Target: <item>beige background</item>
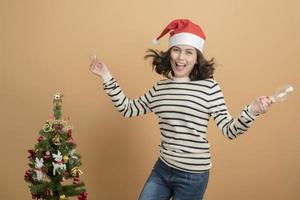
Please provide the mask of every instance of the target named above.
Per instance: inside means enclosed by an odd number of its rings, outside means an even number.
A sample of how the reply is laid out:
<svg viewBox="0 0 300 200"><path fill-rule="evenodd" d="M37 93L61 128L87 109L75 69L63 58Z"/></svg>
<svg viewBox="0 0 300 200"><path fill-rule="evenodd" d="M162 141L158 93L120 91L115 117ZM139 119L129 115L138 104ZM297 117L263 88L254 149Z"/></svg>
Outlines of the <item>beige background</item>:
<svg viewBox="0 0 300 200"><path fill-rule="evenodd" d="M215 57L218 64L215 76L222 88L231 114L236 117L243 107L260 95L270 95L279 86L286 83L294 85L297 94L285 102L274 105L267 114L259 118L247 133L235 141L225 140L212 119L208 132L213 159L213 166L205 200L300 200L300 167L299 100L299 67L300 3L296 0L208 0L165 1L155 0L150 1L128 0L124 1L84 0L0 0L1 36L0 51L1 132L0 149L2 157L1 166L0 198L7 200L20 200L31 199L28 186L23 180L24 173L27 168L27 149L34 147L39 131L52 112L52 93L59 89L65 94L63 112L65 116L69 116L75 128L74 136L78 144L77 150L83 157L83 177L91 200L136 200L158 154L159 132L156 117L152 114L134 119L125 119L116 111L101 87L101 80L89 72L89 56L94 52L109 66L112 73L119 82L127 95L133 98L141 95L161 77L152 72L149 62L142 60L147 48L167 49L167 38L163 38L160 46L153 46L151 42L170 20L177 18L189 18L202 26L207 35L205 54L207 58Z"/></svg>

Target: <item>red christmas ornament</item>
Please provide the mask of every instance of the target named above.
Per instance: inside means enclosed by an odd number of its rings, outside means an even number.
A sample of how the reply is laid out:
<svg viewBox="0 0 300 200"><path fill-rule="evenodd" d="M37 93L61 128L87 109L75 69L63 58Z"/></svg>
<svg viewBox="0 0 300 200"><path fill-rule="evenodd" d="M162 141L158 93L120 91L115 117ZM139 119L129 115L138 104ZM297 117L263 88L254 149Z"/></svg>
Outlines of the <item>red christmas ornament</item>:
<svg viewBox="0 0 300 200"><path fill-rule="evenodd" d="M31 149L30 149L27 151L31 154L27 157L30 159L35 159L36 155L36 152L38 151Z"/></svg>
<svg viewBox="0 0 300 200"><path fill-rule="evenodd" d="M45 194L46 198L50 197L51 193L50 189L48 187L45 191Z"/></svg>
<svg viewBox="0 0 300 200"><path fill-rule="evenodd" d="M57 124L55 127L56 130L62 130L64 126L62 125L64 124Z"/></svg>
<svg viewBox="0 0 300 200"><path fill-rule="evenodd" d="M33 174L31 170L27 170L25 173L24 178L24 180L29 182L33 182L32 174Z"/></svg>
<svg viewBox="0 0 300 200"><path fill-rule="evenodd" d="M72 129L69 129L67 135L68 133L68 138L70 139L74 139L72 137Z"/></svg>
<svg viewBox="0 0 300 200"><path fill-rule="evenodd" d="M72 129L69 129L67 133L67 135L70 141L69 140L70 144L71 144L75 146L77 145L75 141L72 136Z"/></svg>
<svg viewBox="0 0 300 200"><path fill-rule="evenodd" d="M40 142L44 140L43 136L41 136L37 139L38 141L39 142Z"/></svg>
<svg viewBox="0 0 300 200"><path fill-rule="evenodd" d="M74 185L79 183L80 181L80 180L79 176L75 176L74 178L73 176L73 183Z"/></svg>
<svg viewBox="0 0 300 200"><path fill-rule="evenodd" d="M50 160L51 158L51 153L48 151L46 151L44 157L45 160Z"/></svg>
<svg viewBox="0 0 300 200"><path fill-rule="evenodd" d="M79 183L80 181L79 175L78 175L74 177L73 178L73 184L75 185Z"/></svg>
<svg viewBox="0 0 300 200"><path fill-rule="evenodd" d="M35 200L40 200L41 198L39 194L32 193L32 199Z"/></svg>
<svg viewBox="0 0 300 200"><path fill-rule="evenodd" d="M77 145L75 141L76 140L70 140L70 144L71 144L75 146Z"/></svg>
<svg viewBox="0 0 300 200"><path fill-rule="evenodd" d="M87 195L88 197L88 193L87 192L83 192L79 194L81 195L78 196L78 200L88 200Z"/></svg>
<svg viewBox="0 0 300 200"><path fill-rule="evenodd" d="M63 171L62 177L63 182L64 181L68 178L69 174L66 170L64 173Z"/></svg>

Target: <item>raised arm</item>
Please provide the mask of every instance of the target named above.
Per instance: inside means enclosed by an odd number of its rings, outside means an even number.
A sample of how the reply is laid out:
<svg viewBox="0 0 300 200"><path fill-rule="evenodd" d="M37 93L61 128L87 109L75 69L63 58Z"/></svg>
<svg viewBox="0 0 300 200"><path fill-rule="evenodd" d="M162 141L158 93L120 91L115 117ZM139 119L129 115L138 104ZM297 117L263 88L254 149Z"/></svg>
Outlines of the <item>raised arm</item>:
<svg viewBox="0 0 300 200"><path fill-rule="evenodd" d="M102 63L97 59L93 59L90 65L90 71L96 75L99 76L103 78L103 83L104 89L108 95L119 112L121 112L124 117L130 117L142 115L151 112L151 103L152 95L154 91L155 90L151 89L142 96L136 99L131 99L127 97L126 96L121 88L117 82L111 75L106 65Z"/></svg>

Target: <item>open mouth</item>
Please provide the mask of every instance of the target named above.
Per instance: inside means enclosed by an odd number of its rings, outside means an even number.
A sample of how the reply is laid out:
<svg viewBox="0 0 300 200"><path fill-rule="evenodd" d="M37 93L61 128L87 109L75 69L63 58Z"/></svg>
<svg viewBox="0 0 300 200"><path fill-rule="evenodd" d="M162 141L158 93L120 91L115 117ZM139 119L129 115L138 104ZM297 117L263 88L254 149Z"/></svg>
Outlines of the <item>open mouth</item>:
<svg viewBox="0 0 300 200"><path fill-rule="evenodd" d="M186 64L180 63L175 63L175 65L176 69L181 70L185 68L186 66Z"/></svg>

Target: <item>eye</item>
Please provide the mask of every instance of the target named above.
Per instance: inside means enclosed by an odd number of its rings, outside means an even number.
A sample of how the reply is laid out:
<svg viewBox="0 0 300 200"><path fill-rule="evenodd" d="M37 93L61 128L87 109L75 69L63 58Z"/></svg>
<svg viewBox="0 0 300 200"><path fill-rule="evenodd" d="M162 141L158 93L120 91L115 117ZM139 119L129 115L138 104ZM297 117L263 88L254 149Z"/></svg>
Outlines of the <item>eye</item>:
<svg viewBox="0 0 300 200"><path fill-rule="evenodd" d="M192 51L187 51L186 54L189 55L193 55L195 53Z"/></svg>
<svg viewBox="0 0 300 200"><path fill-rule="evenodd" d="M174 52L178 52L179 50L179 49L175 47L171 50Z"/></svg>

